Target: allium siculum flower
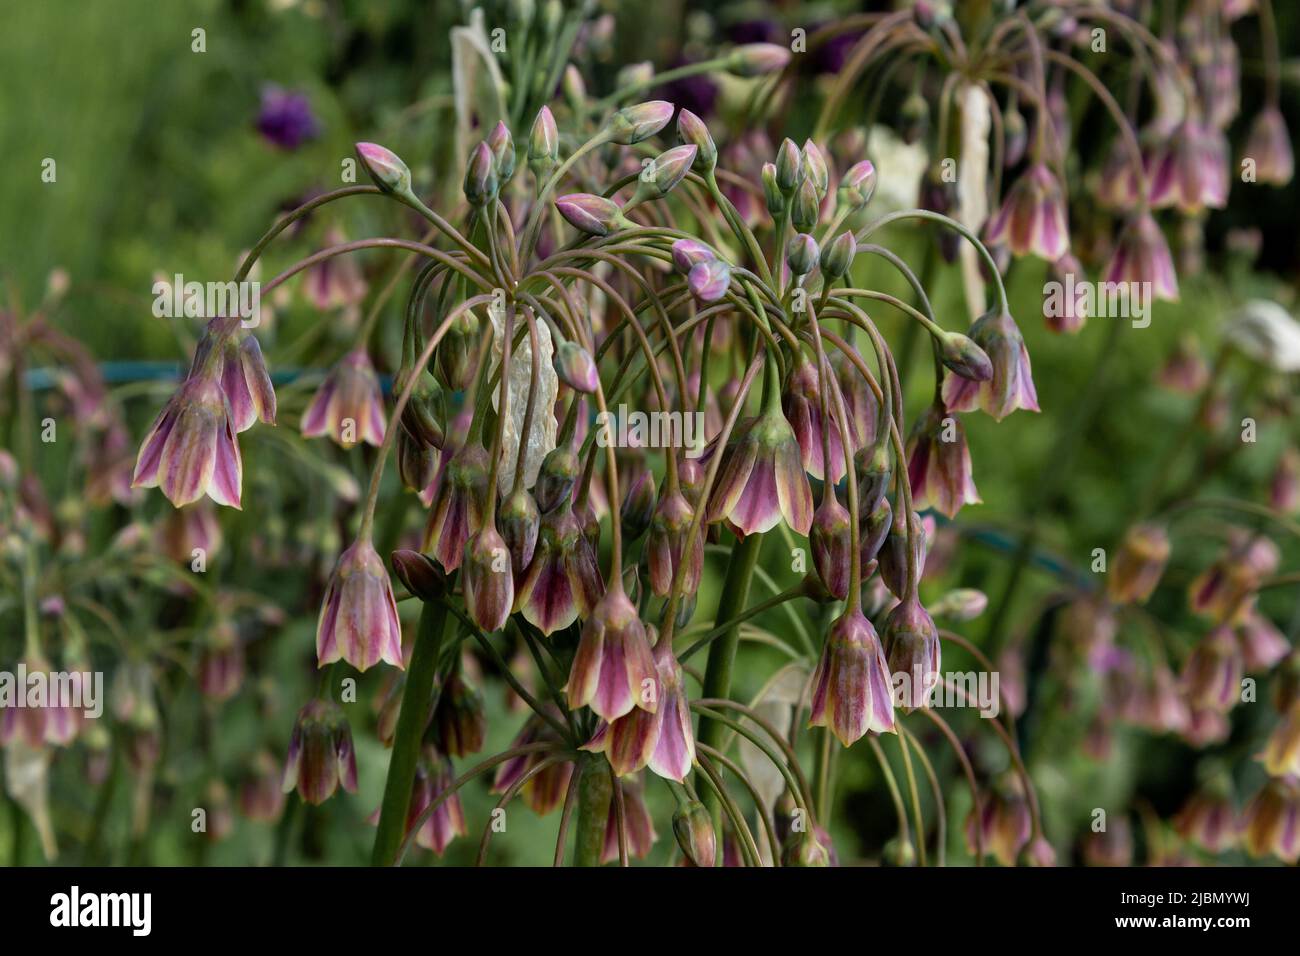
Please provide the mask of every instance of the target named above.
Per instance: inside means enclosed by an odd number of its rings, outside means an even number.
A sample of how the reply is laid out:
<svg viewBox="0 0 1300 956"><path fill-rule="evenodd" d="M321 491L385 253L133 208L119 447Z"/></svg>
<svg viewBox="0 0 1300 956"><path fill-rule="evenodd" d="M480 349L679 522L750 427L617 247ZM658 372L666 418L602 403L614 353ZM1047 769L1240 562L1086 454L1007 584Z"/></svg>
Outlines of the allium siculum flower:
<svg viewBox="0 0 1300 956"><path fill-rule="evenodd" d="M1172 671L1163 663L1153 665L1146 685L1139 690L1132 703L1130 719L1139 725L1147 727L1157 733L1183 733L1191 722L1191 711Z"/></svg>
<svg viewBox="0 0 1300 956"><path fill-rule="evenodd" d="M1248 674L1270 670L1290 654L1291 646L1283 633L1266 617L1257 610L1250 609L1236 629L1237 640L1242 653L1244 668Z"/></svg>
<svg viewBox="0 0 1300 956"><path fill-rule="evenodd" d="M558 508L545 514L541 520L536 550L516 592L516 607L529 622L548 635L569 625L580 616L589 617L600 598L603 587L594 551L584 539L582 527L567 500Z"/></svg>
<svg viewBox="0 0 1300 956"><path fill-rule="evenodd" d="M1039 407L1028 352L1019 329L1011 315L995 307L974 322L968 332L969 338L984 351L992 365L992 376L982 382L956 375L945 378L942 393L944 405L952 412L970 411L978 407L999 421L1018 408L1039 412Z"/></svg>
<svg viewBox="0 0 1300 956"><path fill-rule="evenodd" d="M349 309L358 305L365 297L368 287L355 258L346 254L329 257L306 270L304 287L307 297L319 311ZM335 228L326 233L325 246L330 247L344 243L346 238Z"/></svg>
<svg viewBox="0 0 1300 956"><path fill-rule="evenodd" d="M154 535L155 546L172 561L188 564L195 559L195 550L201 550L205 556L210 557L218 551L222 542L221 528L213 508L206 502L201 501L194 505L175 509L165 514Z"/></svg>
<svg viewBox="0 0 1300 956"><path fill-rule="evenodd" d="M778 408L772 408L749 422L738 439L726 450L716 485L708 504L706 519L711 523L725 519L738 536L769 531L783 518L791 529L802 535L807 535L811 525L813 510L811 490L800 460L800 449L792 429Z"/></svg>
<svg viewBox="0 0 1300 956"><path fill-rule="evenodd" d="M243 433L258 420L274 426L277 406L275 394L258 341L252 334L246 335L240 343L234 334L227 336L223 345L221 386L229 405L231 423L236 433Z"/></svg>
<svg viewBox="0 0 1300 956"><path fill-rule="evenodd" d="M716 863L717 840L710 815L705 807L696 799L678 807L673 816L673 825L674 835L687 865L697 867L713 867Z"/></svg>
<svg viewBox="0 0 1300 956"><path fill-rule="evenodd" d="M1082 853L1085 865L1093 867L1129 867L1133 862L1133 843L1131 827L1128 818L1112 814L1107 817L1105 830L1098 831L1089 831L1083 840Z"/></svg>
<svg viewBox="0 0 1300 956"><path fill-rule="evenodd" d="M633 778L619 783L623 788L625 827L627 839L627 851L630 859L643 859L649 854L657 838L650 812L644 800L641 782ZM601 857L602 864L620 859L620 844L617 809L615 803L616 797L611 799L606 826L604 844Z"/></svg>
<svg viewBox="0 0 1300 956"><path fill-rule="evenodd" d="M884 640L894 696L894 703L906 712L928 706L930 697L940 681L940 641L934 622L915 595L908 595L889 614L884 626Z"/></svg>
<svg viewBox="0 0 1300 956"><path fill-rule="evenodd" d="M1184 214L1197 214L1208 208L1221 208L1226 205L1229 179L1227 145L1223 135L1210 125L1188 118L1178 125L1170 136L1157 144L1147 155L1146 170L1150 186L1150 204L1155 208L1174 206Z"/></svg>
<svg viewBox="0 0 1300 956"><path fill-rule="evenodd" d="M1252 124L1243 157L1254 161L1256 181L1277 186L1285 186L1290 182L1294 171L1294 160L1292 146L1284 118L1276 106L1268 106L1258 114Z"/></svg>
<svg viewBox="0 0 1300 956"><path fill-rule="evenodd" d="M478 752L483 748L487 727L483 694L468 681L462 673L456 672L448 676L442 686L431 720L431 732L441 752L451 757L464 757Z"/></svg>
<svg viewBox="0 0 1300 956"><path fill-rule="evenodd" d="M1209 370L1194 336L1183 336L1159 370L1157 379L1162 386L1176 393L1188 395L1197 395L1208 381Z"/></svg>
<svg viewBox="0 0 1300 956"><path fill-rule="evenodd" d="M623 716L636 707L652 712L658 707L657 694L644 692L656 683L656 669L646 632L635 607L624 592L619 579L615 577L585 623L565 689L571 709L588 705L599 716L611 721Z"/></svg>
<svg viewBox="0 0 1300 956"><path fill-rule="evenodd" d="M197 670L197 680L201 693L209 699L218 702L228 700L238 691L243 681L245 669L245 657L238 631L232 622L224 620L217 624L206 639L200 652Z"/></svg>
<svg viewBox="0 0 1300 956"><path fill-rule="evenodd" d="M1239 826L1230 786L1222 775L1214 781L1194 793L1174 817L1175 830L1186 840L1212 853L1221 853L1234 847L1237 843Z"/></svg>
<svg viewBox="0 0 1300 956"><path fill-rule="evenodd" d="M1217 623L1230 624L1242 622L1253 606L1255 593L1259 582L1259 573L1239 550L1217 561L1195 578L1188 587L1189 603L1193 611Z"/></svg>
<svg viewBox="0 0 1300 956"><path fill-rule="evenodd" d="M670 490L666 488L654 511L645 547L645 556L651 590L657 597L669 596L673 580L683 559L687 534L696 511L680 490ZM693 596L698 589L703 567L704 530L702 527L695 536L683 573L682 594L687 597Z"/></svg>
<svg viewBox="0 0 1300 956"><path fill-rule="evenodd" d="M483 526L488 489L489 455L480 442L472 440L457 451L447 463L430 511L423 542L423 550L433 556L448 573L457 569L463 560L466 544Z"/></svg>
<svg viewBox="0 0 1300 956"><path fill-rule="evenodd" d="M1032 834L1032 817L1020 778L1014 773L1008 773L995 786L990 788L980 806L980 813L977 818L973 810L966 820L966 841L969 850L974 854L976 847L976 828L978 828L984 853L993 856L1002 866L1014 866L1022 848L1028 843Z"/></svg>
<svg viewBox="0 0 1300 956"><path fill-rule="evenodd" d="M439 753L436 747L426 745L417 764L414 788L408 812L407 827L412 826L419 817L456 779L450 758ZM468 831L458 792L443 801L422 825L415 838L416 844L441 856L451 842L458 836L465 836Z"/></svg>
<svg viewBox="0 0 1300 956"><path fill-rule="evenodd" d="M486 633L498 631L504 626L514 606L513 573L509 549L493 523L487 523L466 542L462 581L466 611L477 626Z"/></svg>
<svg viewBox="0 0 1300 956"><path fill-rule="evenodd" d="M1277 511L1285 515L1294 514L1300 505L1300 455L1294 447L1288 446L1283 451L1278 460L1270 482L1270 505Z"/></svg>
<svg viewBox="0 0 1300 956"><path fill-rule="evenodd" d="M303 436L309 438L327 434L342 447L349 448L361 441L376 446L382 445L386 429L383 399L378 377L364 348L357 348L345 355L329 373L304 413L301 428Z"/></svg>
<svg viewBox="0 0 1300 956"><path fill-rule="evenodd" d="M1276 778L1269 780L1248 806L1243 815L1242 837L1245 847L1252 856L1259 857L1271 854L1293 865L1300 859L1300 782L1293 778Z"/></svg>
<svg viewBox="0 0 1300 956"><path fill-rule="evenodd" d="M813 363L801 358L791 374L787 390L782 400L782 408L799 445L800 459L804 470L815 479L824 480L826 473L824 430L828 429L830 464L829 473L831 483L838 483L845 475L845 464L842 435L832 401L829 421L823 418L819 374ZM854 411L851 405L846 410L850 417ZM855 369L852 374L859 379ZM845 394L846 404L849 396Z"/></svg>
<svg viewBox="0 0 1300 956"><path fill-rule="evenodd" d="M832 484L826 483L823 487L822 501L815 512L809 534L809 540L816 572L829 594L838 600L844 600L848 597L852 540L850 512L838 501Z"/></svg>
<svg viewBox="0 0 1300 956"><path fill-rule="evenodd" d="M1224 714L1233 707L1239 698L1243 673L1243 661L1241 652L1231 628L1221 625L1205 635L1192 651L1185 663L1182 675L1183 688L1193 708L1205 708Z"/></svg>
<svg viewBox="0 0 1300 956"><path fill-rule="evenodd" d="M1268 739L1260 758L1269 774L1276 777L1300 777L1300 705L1293 705L1290 711L1274 728Z"/></svg>
<svg viewBox="0 0 1300 956"><path fill-rule="evenodd" d="M878 540L877 515L881 524L892 515L883 544L874 556L879 562L880 577L891 592L901 600L908 588L909 578L908 551L912 551L915 576L919 579L926 565L929 533L927 529L927 521L933 529L933 518L922 519L914 509L905 520L901 511L882 510L879 506L868 519L868 538ZM866 556L865 546L862 554Z"/></svg>
<svg viewBox="0 0 1300 956"><path fill-rule="evenodd" d="M909 481L916 508L931 507L950 518L955 517L963 505L982 502L973 481L970 454L962 424L956 416L947 413L941 406L931 405L926 414L918 420L911 434L907 450Z"/></svg>
<svg viewBox="0 0 1300 956"><path fill-rule="evenodd" d="M1014 256L1034 255L1053 263L1069 251L1069 236L1065 198L1060 183L1044 163L1039 162L1031 166L1008 190L1001 209L991 219L986 232L986 242L997 245L1006 244Z"/></svg>
<svg viewBox="0 0 1300 956"><path fill-rule="evenodd" d="M31 748L40 748L46 745L65 746L75 739L83 721L82 709L61 705L48 696L27 697L25 706L20 707L7 704L0 706L0 746L5 746L16 740ZM51 665L43 657L32 655L22 662L28 674L52 674ZM68 684L70 694L82 701L85 690L80 670L71 668L65 663L69 671ZM26 694L29 689L17 683L18 693Z"/></svg>
<svg viewBox="0 0 1300 956"><path fill-rule="evenodd" d="M260 750L241 777L237 793L237 799L240 812L245 818L255 822L273 822L279 819L285 803L284 792L281 787L281 774L274 757L267 750Z"/></svg>
<svg viewBox="0 0 1300 956"><path fill-rule="evenodd" d="M1176 302L1179 298L1178 280L1169 247L1159 226L1149 212L1144 212L1131 219L1123 229L1111 258L1104 272L1104 280L1109 283L1137 284L1150 283L1151 292L1156 300Z"/></svg>
<svg viewBox="0 0 1300 956"><path fill-rule="evenodd" d="M893 697L889 667L875 629L854 602L831 626L812 680L809 726L828 727L846 748L869 732L880 734L894 730Z"/></svg>
<svg viewBox="0 0 1300 956"><path fill-rule="evenodd" d="M286 794L297 788L304 801L319 806L332 795L340 784L348 792L357 792L357 776L355 755L350 728L341 708L328 700L312 699L299 712L292 734L281 788Z"/></svg>
<svg viewBox="0 0 1300 956"><path fill-rule="evenodd" d="M382 660L400 669L404 667L401 643L401 629L394 595L386 568L367 536L358 539L341 555L328 583L318 621L316 646L319 667L343 659L362 672Z"/></svg>
<svg viewBox="0 0 1300 956"><path fill-rule="evenodd" d="M532 777L523 785L520 794L526 805L539 815L544 816L557 809L564 799L575 766L570 762L557 762ZM534 752L513 757L501 763L492 782L491 792L495 794L506 792L547 756L547 752ZM549 724L536 714L531 714L512 743L511 749L535 743L552 741L559 745L560 738ZM560 718L559 709L547 704L552 716Z"/></svg>
<svg viewBox="0 0 1300 956"><path fill-rule="evenodd" d="M1061 295L1059 309L1045 309L1045 320L1048 328L1056 334L1075 334L1083 328L1089 317L1088 304L1081 290L1086 287L1087 275L1080 262L1073 254L1068 253L1049 265L1049 276L1052 281L1058 283L1062 290L1074 288L1076 293L1072 296Z"/></svg>
<svg viewBox="0 0 1300 956"><path fill-rule="evenodd" d="M1116 556L1107 584L1108 597L1117 604L1145 603L1153 592L1163 574L1170 552L1170 543L1164 528L1152 523L1140 523L1129 529Z"/></svg>
<svg viewBox="0 0 1300 956"><path fill-rule="evenodd" d="M652 713L637 706L624 716L601 726L591 741L582 748L594 752L603 752L617 775L624 776L646 767L662 778L683 782L690 772L695 758L695 742L681 668L668 644L658 641L653 651L657 682L646 687L646 692L657 695L657 705Z"/></svg>

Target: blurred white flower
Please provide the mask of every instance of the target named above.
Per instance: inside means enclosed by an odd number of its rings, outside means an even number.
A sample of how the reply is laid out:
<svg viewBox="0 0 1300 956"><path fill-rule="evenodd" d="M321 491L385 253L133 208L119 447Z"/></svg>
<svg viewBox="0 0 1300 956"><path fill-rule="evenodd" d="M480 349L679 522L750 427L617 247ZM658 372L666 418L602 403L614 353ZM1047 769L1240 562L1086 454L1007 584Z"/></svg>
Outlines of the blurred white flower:
<svg viewBox="0 0 1300 956"><path fill-rule="evenodd" d="M1267 300L1251 300L1235 312L1225 331L1226 340L1252 359L1279 371L1286 372L1300 371L1300 323L1278 303Z"/></svg>

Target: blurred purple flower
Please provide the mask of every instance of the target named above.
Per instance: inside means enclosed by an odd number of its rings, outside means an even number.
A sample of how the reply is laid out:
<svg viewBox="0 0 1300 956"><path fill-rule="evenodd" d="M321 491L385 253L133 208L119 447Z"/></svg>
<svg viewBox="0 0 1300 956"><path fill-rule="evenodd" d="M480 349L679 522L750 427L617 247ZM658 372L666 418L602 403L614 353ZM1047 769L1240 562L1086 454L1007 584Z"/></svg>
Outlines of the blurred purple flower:
<svg viewBox="0 0 1300 956"><path fill-rule="evenodd" d="M294 150L319 135L320 125L312 111L309 99L304 93L285 90L275 85L268 85L263 88L260 108L256 124L258 130L265 139L279 149Z"/></svg>
<svg viewBox="0 0 1300 956"><path fill-rule="evenodd" d="M656 94L673 103L681 109L688 110L698 116L707 118L713 114L719 91L718 85L712 77L706 74L698 74L678 79L662 85L657 89ZM688 58L679 58L673 63L671 68L687 65L692 61Z"/></svg>

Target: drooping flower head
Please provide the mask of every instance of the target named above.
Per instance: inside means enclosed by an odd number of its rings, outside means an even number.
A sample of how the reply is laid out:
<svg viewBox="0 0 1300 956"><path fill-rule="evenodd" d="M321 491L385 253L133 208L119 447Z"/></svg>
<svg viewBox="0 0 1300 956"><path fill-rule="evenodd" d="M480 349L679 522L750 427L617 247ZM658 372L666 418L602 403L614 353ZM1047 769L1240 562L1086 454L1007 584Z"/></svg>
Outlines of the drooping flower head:
<svg viewBox="0 0 1300 956"><path fill-rule="evenodd" d="M177 507L192 503L206 494L218 503L241 508L242 461L228 402L222 389L213 363L209 363L185 381L157 417L141 446L132 481L133 487L160 487L166 497Z"/></svg>
<svg viewBox="0 0 1300 956"><path fill-rule="evenodd" d="M907 447L909 479L915 506L919 508L931 507L950 518L955 517L963 505L982 502L973 481L970 453L962 424L956 415L949 414L939 405L931 405L928 411L915 425Z"/></svg>
<svg viewBox="0 0 1300 956"><path fill-rule="evenodd" d="M989 222L985 240L992 245L1006 245L1015 256L1033 255L1052 263L1068 252L1070 248L1066 203L1061 185L1046 164L1040 162L1031 166L1008 190L1002 206Z"/></svg>
<svg viewBox="0 0 1300 956"><path fill-rule="evenodd" d="M880 640L870 622L857 607L851 607L831 625L816 669L813 676L809 725L828 727L846 748L867 733L885 733L894 730L893 693L889 669Z"/></svg>
<svg viewBox="0 0 1300 956"><path fill-rule="evenodd" d="M302 435L309 438L327 434L337 443L347 449L362 441L378 447L382 444L386 429L383 399L377 375L364 348L357 348L350 352L330 371L305 412L302 421Z"/></svg>
<svg viewBox="0 0 1300 956"><path fill-rule="evenodd" d="M906 711L927 706L930 698L940 679L940 644L937 630L931 617L915 596L911 595L905 598L887 617L884 632L887 660L893 686L895 704Z"/></svg>
<svg viewBox="0 0 1300 956"><path fill-rule="evenodd" d="M343 659L362 672L382 660L400 669L404 667L401 643L401 631L393 590L384 564L368 538L359 538L341 555L328 583L318 622L316 643L319 667Z"/></svg>
<svg viewBox="0 0 1300 956"><path fill-rule="evenodd" d="M992 365L992 375L986 381L977 381L957 375L946 377L943 387L943 403L951 411L969 411L978 407L999 421L1017 409L1039 411L1036 389L1033 381L1029 355L1022 336L1013 318L996 307L976 320L969 330L969 336L986 354Z"/></svg>
<svg viewBox="0 0 1300 956"><path fill-rule="evenodd" d="M635 707L653 712L658 706L657 693L646 693L656 682L656 671L645 629L633 604L616 583L608 588L585 623L566 687L570 708L588 706L607 721L622 717Z"/></svg>
<svg viewBox="0 0 1300 956"><path fill-rule="evenodd" d="M287 756L282 789L286 794L296 789L306 802L317 806L329 798L341 784L347 792L357 792L356 760L350 728L341 708L331 701L314 698L301 709L294 727Z"/></svg>
<svg viewBox="0 0 1300 956"><path fill-rule="evenodd" d="M1173 302L1179 299L1178 281L1169 247L1159 226L1148 211L1131 218L1122 231L1109 263L1104 272L1106 282L1127 284L1132 289L1134 284L1149 283L1154 299Z"/></svg>
<svg viewBox="0 0 1300 956"><path fill-rule="evenodd" d="M739 438L726 450L716 485L708 504L706 519L711 523L725 519L739 536L769 531L783 518L791 529L802 535L808 534L813 514L811 490L800 460L800 449L792 429L779 409L770 409L745 425Z"/></svg>

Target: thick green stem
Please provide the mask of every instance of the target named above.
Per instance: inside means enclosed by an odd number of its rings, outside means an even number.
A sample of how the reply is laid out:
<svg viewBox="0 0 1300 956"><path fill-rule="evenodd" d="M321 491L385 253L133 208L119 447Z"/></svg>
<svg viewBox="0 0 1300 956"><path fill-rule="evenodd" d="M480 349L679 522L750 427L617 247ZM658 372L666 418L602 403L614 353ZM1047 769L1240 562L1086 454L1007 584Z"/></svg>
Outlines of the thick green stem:
<svg viewBox="0 0 1300 956"><path fill-rule="evenodd" d="M578 771L581 775L578 786L578 814L576 830L575 865L581 867L600 867L613 790L608 764L604 759L588 756L581 764Z"/></svg>
<svg viewBox="0 0 1300 956"><path fill-rule="evenodd" d="M403 694L371 861L374 866L388 866L395 862L404 836L421 742L429 716L439 655L444 638L447 612L442 602L430 602L423 605Z"/></svg>
<svg viewBox="0 0 1300 956"><path fill-rule="evenodd" d="M703 680L702 698L726 698L730 697L732 669L739 641L739 618L746 604L750 584L762 541L762 534L750 534L739 540L733 547L730 562L719 600L715 621L720 626L725 622L736 622L711 644ZM723 725L701 714L697 736L699 742L720 749ZM708 791L703 794L703 801L713 817L716 833L721 833L721 805L714 793Z"/></svg>

